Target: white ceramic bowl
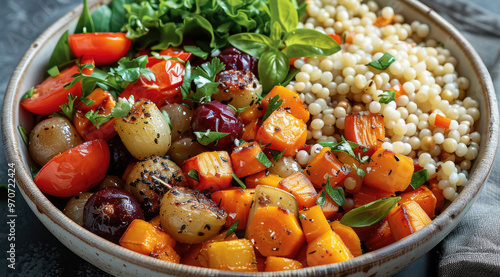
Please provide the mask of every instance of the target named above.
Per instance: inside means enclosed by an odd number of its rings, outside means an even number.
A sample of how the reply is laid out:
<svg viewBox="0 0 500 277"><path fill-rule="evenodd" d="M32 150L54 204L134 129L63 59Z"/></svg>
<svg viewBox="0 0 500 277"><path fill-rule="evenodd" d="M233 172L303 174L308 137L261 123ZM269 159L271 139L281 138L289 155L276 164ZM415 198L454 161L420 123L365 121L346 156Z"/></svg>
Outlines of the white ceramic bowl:
<svg viewBox="0 0 500 277"><path fill-rule="evenodd" d="M396 12L404 15L407 21L418 20L431 26L431 37L443 42L459 62L458 73L470 79L470 88L467 93L480 102L481 119L476 124L477 129L482 135L480 152L472 167L468 183L455 201L430 224L420 231L391 245L342 263L306 268L300 270L258 274L264 276L320 276L324 275L341 276L387 275L395 273L416 260L435 246L458 224L472 204L493 165L498 142L499 128L499 118L494 89L488 72L478 55L472 47L459 32L436 13L418 1L379 0L380 5L391 5ZM114 244L95 235L73 222L51 203L37 187L30 176L29 164L32 162L27 149L17 131L17 126L21 125L30 130L33 126L33 118L30 113L20 108L19 102L25 91L42 80L42 76L52 50L61 34L68 29L73 29L81 10L80 7L66 15L44 32L31 46L18 65L9 84L5 97L2 120L2 133L8 161L16 164L16 177L21 193L35 214L50 231L65 245L82 258L105 271L118 276L165 276L165 274L176 276L235 276L235 273L168 263L136 253ZM102 2L92 1L89 5L93 10Z"/></svg>

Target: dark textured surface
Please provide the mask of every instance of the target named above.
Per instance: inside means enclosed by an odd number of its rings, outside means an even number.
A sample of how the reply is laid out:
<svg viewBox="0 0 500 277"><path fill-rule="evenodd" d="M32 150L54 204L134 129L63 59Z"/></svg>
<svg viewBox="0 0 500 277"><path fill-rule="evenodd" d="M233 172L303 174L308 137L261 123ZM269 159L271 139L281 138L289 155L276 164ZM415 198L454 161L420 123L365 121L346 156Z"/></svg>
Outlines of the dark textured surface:
<svg viewBox="0 0 500 277"><path fill-rule="evenodd" d="M59 242L41 223L33 214L19 193L16 197L16 212L18 216L16 222L16 270L11 270L6 267L7 238L6 212L7 204L6 191L2 188L0 192L0 253L0 276L4 273L8 276L28 276L32 277L45 276L108 276L107 274L91 265L74 254ZM78 0L0 0L0 99L2 99L9 79L16 65L33 40L44 30L63 15L82 2ZM439 246L428 254L402 271L396 276L437 276L437 263L440 259ZM499 73L494 65L495 60L488 59L489 51L479 44L472 42L487 64L492 73ZM0 148L0 183L7 184L7 166L3 148ZM500 13L500 5L498 0L473 0L480 6L486 7L493 12ZM466 37L475 40L480 34L471 35L475 27L457 20L454 25L467 31ZM436 5L435 9L439 10L439 6Z"/></svg>

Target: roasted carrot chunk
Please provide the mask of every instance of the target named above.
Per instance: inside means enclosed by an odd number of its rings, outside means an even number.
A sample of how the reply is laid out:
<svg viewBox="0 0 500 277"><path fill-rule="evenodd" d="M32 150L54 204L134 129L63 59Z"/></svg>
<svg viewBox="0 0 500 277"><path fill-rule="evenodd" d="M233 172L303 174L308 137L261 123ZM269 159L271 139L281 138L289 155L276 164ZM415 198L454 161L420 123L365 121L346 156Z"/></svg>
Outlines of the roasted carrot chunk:
<svg viewBox="0 0 500 277"><path fill-rule="evenodd" d="M311 161L306 167L304 171L305 174L314 185L315 187L319 188L323 188L326 184L328 178L329 178L332 186L335 186L341 182L347 175L350 171L344 165L344 164L337 159L329 147L324 147Z"/></svg>
<svg viewBox="0 0 500 277"><path fill-rule="evenodd" d="M383 220L378 223L377 222L377 227L370 235L368 239L364 241L364 243L369 250L372 251L376 250L391 244L395 241L390 228L388 220L385 217Z"/></svg>
<svg viewBox="0 0 500 277"><path fill-rule="evenodd" d="M270 256L266 258L265 265L265 270L266 272L279 271L291 270L303 268L303 264L295 260L281 257Z"/></svg>
<svg viewBox="0 0 500 277"><path fill-rule="evenodd" d="M393 237L397 241L407 236L420 230L425 227L425 225L429 224L431 220L424 210L420 206L417 202L412 200L399 204L398 208L393 209L387 216L389 224Z"/></svg>
<svg viewBox="0 0 500 277"><path fill-rule="evenodd" d="M247 141L255 140L256 135L259 127L261 124L259 124L260 122L261 121L257 118L254 119L244 126L243 131L242 140Z"/></svg>
<svg viewBox="0 0 500 277"><path fill-rule="evenodd" d="M322 265L341 262L349 260L354 257L348 248L344 243L339 235L334 232L330 230L317 238L317 239L308 244L307 251L307 262L308 266Z"/></svg>
<svg viewBox="0 0 500 277"><path fill-rule="evenodd" d="M393 195L393 193L388 192L375 188L367 186L363 186L359 192L355 194L353 194L354 208L356 208L372 202L385 197L389 197Z"/></svg>
<svg viewBox="0 0 500 277"><path fill-rule="evenodd" d="M239 239L237 240L223 241L210 243L206 246L207 250L200 253L201 263L203 266L216 269L246 272L256 272L257 270L256 257L252 243L246 239Z"/></svg>
<svg viewBox="0 0 500 277"><path fill-rule="evenodd" d="M358 113L352 113L345 117L345 124L344 135L346 140L354 142L365 147L369 148L369 151L364 154L366 155L371 155L375 149L379 147L384 142L385 136L385 127L383 117L381 114L377 114L364 112Z"/></svg>
<svg viewBox="0 0 500 277"><path fill-rule="evenodd" d="M250 223L247 228L247 232L248 238L253 242L256 249L265 257L271 256L275 256L292 258L303 243L305 239L304 234L295 216L284 209L277 207L268 206L257 209Z"/></svg>
<svg viewBox="0 0 500 277"><path fill-rule="evenodd" d="M162 230L161 225L160 216L159 215L148 221L148 223L149 223L161 231L163 231L163 228Z"/></svg>
<svg viewBox="0 0 500 277"><path fill-rule="evenodd" d="M234 148L231 157L232 164L234 172L238 177L244 177L267 169L267 167L259 161L258 156L261 155L265 155L262 150L259 144L255 142L248 142Z"/></svg>
<svg viewBox="0 0 500 277"><path fill-rule="evenodd" d="M226 233L222 233L200 244L193 245L189 251L183 256L180 263L190 265L202 267L202 260L205 258L200 253L207 250L207 245L213 242L236 240L239 238L233 233L226 237ZM204 260L203 262L206 266L207 262L208 261Z"/></svg>
<svg viewBox="0 0 500 277"><path fill-rule="evenodd" d="M253 120L263 116L265 112L265 108L264 110L259 103L255 103L248 108L242 112L240 114L240 119L241 117L243 123L246 124L250 123Z"/></svg>
<svg viewBox="0 0 500 277"><path fill-rule="evenodd" d="M310 208L300 211L299 219L301 223L307 242L310 243L322 234L327 232L331 230L327 220L322 211L320 207L317 205Z"/></svg>
<svg viewBox="0 0 500 277"><path fill-rule="evenodd" d="M308 208L316 205L316 199L318 195L314 186L308 178L304 174L299 171L296 172L280 181L278 188L286 191L292 194L297 200L300 209L304 207Z"/></svg>
<svg viewBox="0 0 500 277"><path fill-rule="evenodd" d="M304 105L298 94L282 86L275 86L266 96L262 101L261 106L265 111L268 106L271 99L277 95L279 96L279 99L283 101L280 107L290 111L293 116L301 120L305 123L307 123L309 119L310 115L309 111L307 109Z"/></svg>
<svg viewBox="0 0 500 277"><path fill-rule="evenodd" d="M444 206L445 200L442 190L438 188L438 182L436 179L433 179L429 180L429 188L433 193L435 196L437 201L436 203L436 207L435 211L440 212Z"/></svg>
<svg viewBox="0 0 500 277"><path fill-rule="evenodd" d="M259 141L264 144L272 143L268 147L268 148L281 151L285 151L284 156L295 156L299 149L303 147L307 138L307 126L302 120L298 119L285 110L280 108L272 113L263 123L259 129L256 136L256 141Z"/></svg>
<svg viewBox="0 0 500 277"><path fill-rule="evenodd" d="M371 157L370 161L366 167L371 169L366 174L363 181L366 185L389 192L393 193L397 191L404 191L410 183L413 174L414 168L412 159L403 155L398 154L380 147Z"/></svg>
<svg viewBox="0 0 500 277"><path fill-rule="evenodd" d="M353 189L345 189L345 191L349 193L354 194L360 191L363 183L363 178L357 172L354 166L355 166L359 169L362 169L366 173L366 164L360 162L352 156L343 152L333 152L334 156L350 171L347 175L338 185L340 186L344 186L344 182L350 177L349 181L352 182L352 178L355 181L356 185Z"/></svg>
<svg viewBox="0 0 500 277"><path fill-rule="evenodd" d="M324 215L328 220L332 220L336 213L338 212L339 208L338 204L326 193L325 189L324 189L321 191L325 191L325 197L326 195L325 202L321 207L321 211L322 210Z"/></svg>
<svg viewBox="0 0 500 277"><path fill-rule="evenodd" d="M350 250L354 257L358 257L358 256L362 255L361 244L360 240L358 236L354 230L351 227L341 224L340 221L333 221L329 224L331 228L331 229L342 238L342 240L349 250Z"/></svg>
<svg viewBox="0 0 500 277"><path fill-rule="evenodd" d="M136 219L132 221L127 229L120 239L119 244L126 248L142 254L148 255L156 251L160 251L167 247L174 248L176 241L171 236L163 232L156 228L151 224L143 220Z"/></svg>
<svg viewBox="0 0 500 277"><path fill-rule="evenodd" d="M173 263L180 263L180 256L175 252L174 248L170 247L171 246L167 246L161 249L158 249L154 251L150 255L159 259L165 261Z"/></svg>
<svg viewBox="0 0 500 277"><path fill-rule="evenodd" d="M401 96L404 95L406 95L406 93L403 88L403 85L401 84L397 84L393 86L390 90L391 90L395 91L395 97L396 99Z"/></svg>
<svg viewBox="0 0 500 277"><path fill-rule="evenodd" d="M188 182L191 188L202 191L207 190L211 192L227 188L231 185L233 171L229 154L225 151L216 151L212 152L204 152L185 161L181 166L182 169L187 176Z"/></svg>
<svg viewBox="0 0 500 277"><path fill-rule="evenodd" d="M387 19L382 16L378 16L374 23L374 26L379 27L387 26L388 25L393 23L394 22L395 14L393 14L393 16L388 19Z"/></svg>
<svg viewBox="0 0 500 277"><path fill-rule="evenodd" d="M247 224L248 217L254 194L255 189L231 189L227 190L223 190L217 191L211 194L212 200L225 210L228 215L226 221L225 226L229 227L237 221L238 221L238 229L245 229Z"/></svg>
<svg viewBox="0 0 500 277"><path fill-rule="evenodd" d="M434 217L436 208L437 199L432 191L426 186L423 185L413 191L404 193L400 195L401 199L400 198L399 203L403 203L410 200L413 200L418 203L427 214L430 218Z"/></svg>
<svg viewBox="0 0 500 277"><path fill-rule="evenodd" d="M264 185L273 187L277 188L279 184L279 183L283 178L275 174L274 174L264 171L248 176L245 180L245 181L247 188L254 188L258 185Z"/></svg>
<svg viewBox="0 0 500 277"><path fill-rule="evenodd" d="M451 119L447 118L448 117L443 116L440 114L436 114L435 120L434 122L434 126L436 127L440 127L446 130L448 130L450 126L451 122Z"/></svg>

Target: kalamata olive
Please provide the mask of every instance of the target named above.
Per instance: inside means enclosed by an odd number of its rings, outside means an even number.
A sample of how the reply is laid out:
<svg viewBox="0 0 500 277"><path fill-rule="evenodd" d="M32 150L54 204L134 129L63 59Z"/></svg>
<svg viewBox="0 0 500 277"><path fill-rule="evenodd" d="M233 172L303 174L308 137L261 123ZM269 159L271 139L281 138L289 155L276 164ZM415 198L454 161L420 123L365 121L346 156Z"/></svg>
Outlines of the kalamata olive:
<svg viewBox="0 0 500 277"><path fill-rule="evenodd" d="M191 119L193 115L193 110L182 104L175 103L173 104L169 104L161 107L159 111L164 111L168 114L171 121L172 128L171 132L172 136L172 141L176 140L183 134L190 130Z"/></svg>
<svg viewBox="0 0 500 277"><path fill-rule="evenodd" d="M232 108L217 101L213 101L200 105L195 111L191 123L192 132L205 132L209 130L213 132L228 133L230 134L219 139L217 143L213 142L207 145L208 148L214 150L224 150L230 148L235 139L240 139L243 133L243 125L240 118Z"/></svg>
<svg viewBox="0 0 500 277"><path fill-rule="evenodd" d="M41 166L45 165L47 162L55 156L82 143L83 141L73 125L67 118L59 117L55 117L46 119L37 124L30 133L29 146L30 154L34 161Z"/></svg>
<svg viewBox="0 0 500 277"><path fill-rule="evenodd" d="M119 136L115 136L115 137L107 142L110 150L110 164L108 170L109 175L119 176L123 176L123 175L128 164L132 162L137 161L128 151L121 140Z"/></svg>
<svg viewBox="0 0 500 277"><path fill-rule="evenodd" d="M258 62L255 58L250 55L243 52L233 47L228 47L223 50L217 57L226 65L226 70L241 70L247 72L253 72L257 77L257 66Z"/></svg>
<svg viewBox="0 0 500 277"><path fill-rule="evenodd" d="M199 144L193 137L189 136L187 137L182 137L172 143L172 145L167 153L174 162L179 165L183 163L184 161L188 159L204 152L208 151L208 149Z"/></svg>
<svg viewBox="0 0 500 277"><path fill-rule="evenodd" d="M87 201L93 194L94 193L84 192L78 194L71 198L69 202L68 202L63 211L63 213L78 224L82 226L83 224L83 218L84 208Z"/></svg>
<svg viewBox="0 0 500 277"><path fill-rule="evenodd" d="M144 216L139 204L131 194L125 191L115 188L107 188L107 189L99 191L89 198L84 208L83 219L83 227L97 235L115 243L117 243L131 222L135 219L140 219L144 220Z"/></svg>
<svg viewBox="0 0 500 277"><path fill-rule="evenodd" d="M107 175L101 183L99 183L99 185L95 187L95 191L98 191L103 190L110 187L114 187L120 189L124 189L125 182L120 178L116 176L111 175Z"/></svg>

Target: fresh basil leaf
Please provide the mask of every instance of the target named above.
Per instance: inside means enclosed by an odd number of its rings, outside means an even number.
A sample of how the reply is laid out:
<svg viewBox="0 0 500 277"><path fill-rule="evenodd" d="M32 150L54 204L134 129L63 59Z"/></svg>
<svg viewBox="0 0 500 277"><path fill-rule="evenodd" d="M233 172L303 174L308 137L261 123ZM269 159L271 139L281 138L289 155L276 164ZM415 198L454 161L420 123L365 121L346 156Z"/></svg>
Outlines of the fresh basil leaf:
<svg viewBox="0 0 500 277"><path fill-rule="evenodd" d="M170 128L170 130L173 130L171 120L168 114L165 110L162 110L162 114L167 121L168 124Z"/></svg>
<svg viewBox="0 0 500 277"><path fill-rule="evenodd" d="M345 214L342 218L340 222L345 225L352 227L363 227L372 225L378 222L384 218L397 203L402 197L389 197L387 198L383 198L357 208L351 210Z"/></svg>
<svg viewBox="0 0 500 277"><path fill-rule="evenodd" d="M18 125L18 130L23 140L27 147L29 144L29 134L25 128L20 125Z"/></svg>
<svg viewBox="0 0 500 277"><path fill-rule="evenodd" d="M279 47L280 44L282 39L283 33L282 28L279 22L276 21L272 24L271 29L270 38L274 46Z"/></svg>
<svg viewBox="0 0 500 277"><path fill-rule="evenodd" d="M316 203L317 205L322 206L325 204L326 200L326 198L325 191L321 191L320 196L317 198Z"/></svg>
<svg viewBox="0 0 500 277"><path fill-rule="evenodd" d="M199 182L199 175L198 171L197 171L194 169L190 169L190 171L188 173L188 177L189 177L197 182Z"/></svg>
<svg viewBox="0 0 500 277"><path fill-rule="evenodd" d="M287 58L313 57L326 56L331 55L335 53L341 49L339 44L334 40L330 37L318 31L310 29L297 29L292 31L285 36L285 41L286 47L283 51Z"/></svg>
<svg viewBox="0 0 500 277"><path fill-rule="evenodd" d="M232 233L236 231L238 226L239 220L238 220L231 225L226 233L225 238L229 237Z"/></svg>
<svg viewBox="0 0 500 277"><path fill-rule="evenodd" d="M68 37L69 39L68 31L65 31L57 43L52 53L47 66L47 69L53 68L55 66L61 66L71 60L71 50L69 46Z"/></svg>
<svg viewBox="0 0 500 277"><path fill-rule="evenodd" d="M388 53L385 53L381 58L376 61L371 62L367 64L366 65L366 66L370 66L377 69L381 70L385 70L386 69L396 60L393 56Z"/></svg>
<svg viewBox="0 0 500 277"><path fill-rule="evenodd" d="M201 145L206 146L215 141L215 145L217 145L218 140L230 134L228 133L215 132L211 132L209 128L206 132L193 132L197 140Z"/></svg>
<svg viewBox="0 0 500 277"><path fill-rule="evenodd" d="M30 166L30 172L33 179L35 179L35 178L38 173L40 169L37 168L33 166Z"/></svg>
<svg viewBox="0 0 500 277"><path fill-rule="evenodd" d="M265 121L274 111L280 107L283 102L283 100L278 99L281 97L278 95L276 95L270 99L269 102L268 106L266 110L262 119L262 121Z"/></svg>
<svg viewBox="0 0 500 277"><path fill-rule="evenodd" d="M31 87L23 96L21 99L21 101L26 100L24 99L31 98L33 95L34 91L34 87Z"/></svg>
<svg viewBox="0 0 500 277"><path fill-rule="evenodd" d="M385 104L389 104L390 102L395 100L395 91L393 90L389 90L382 93L379 95L380 99L379 98L379 103Z"/></svg>
<svg viewBox="0 0 500 277"><path fill-rule="evenodd" d="M244 189L246 189L246 186L239 178L235 173L232 173L232 176L235 181Z"/></svg>
<svg viewBox="0 0 500 277"><path fill-rule="evenodd" d="M258 59L267 51L273 47L273 41L265 35L254 33L241 33L233 35L228 38L228 42L235 47L240 50L251 55L252 56Z"/></svg>
<svg viewBox="0 0 500 277"><path fill-rule="evenodd" d="M282 86L287 86L295 77L300 71L299 69L292 69L287 75L285 79L279 84Z"/></svg>
<svg viewBox="0 0 500 277"><path fill-rule="evenodd" d="M279 22L286 33L290 32L296 29L298 24L298 15L296 9L290 0L269 0L269 7L271 15L271 26L275 22Z"/></svg>
<svg viewBox="0 0 500 277"><path fill-rule="evenodd" d="M202 50L200 47L192 45L184 45L183 47L184 51L189 52L192 54L205 60L206 59L208 58L209 53Z"/></svg>
<svg viewBox="0 0 500 277"><path fill-rule="evenodd" d="M271 149L269 149L270 152L272 156L274 161L277 162L279 162L282 157L286 151L286 148L285 150L281 152L277 150Z"/></svg>
<svg viewBox="0 0 500 277"><path fill-rule="evenodd" d="M413 173L412 178L410 184L414 190L415 189L416 189L429 180L429 176L428 171L427 169L423 169Z"/></svg>
<svg viewBox="0 0 500 277"><path fill-rule="evenodd" d="M95 29L93 21L88 8L87 1L88 0L84 0L83 5L82 13L81 14L76 27L74 31L75 34L80 33L94 33Z"/></svg>
<svg viewBox="0 0 500 277"><path fill-rule="evenodd" d="M290 66L289 61L286 55L282 52L275 50L263 53L260 57L258 64L258 71L261 83L263 87L263 91L266 93L270 91L274 86L274 85L282 83L286 77Z"/></svg>
<svg viewBox="0 0 500 277"><path fill-rule="evenodd" d="M65 116L71 121L72 121L74 116L75 110L74 103L76 99L77 98L70 93L67 96L68 102L60 106L61 109Z"/></svg>
<svg viewBox="0 0 500 277"><path fill-rule="evenodd" d="M363 177L367 174L366 173L363 169L359 168L354 164L353 165L354 169L355 169L358 176Z"/></svg>
<svg viewBox="0 0 500 277"><path fill-rule="evenodd" d="M259 152L255 157L261 164L268 168L273 166L273 164L267 157L263 152Z"/></svg>
<svg viewBox="0 0 500 277"><path fill-rule="evenodd" d="M112 11L110 7L106 5L100 5L96 10L92 12L91 16L94 24L95 32L111 32L110 26L112 14Z"/></svg>
<svg viewBox="0 0 500 277"><path fill-rule="evenodd" d="M346 202L346 201L343 188L333 188L331 185L330 178L328 178L325 187L325 191L328 196L336 203L340 206L344 205Z"/></svg>
<svg viewBox="0 0 500 277"><path fill-rule="evenodd" d="M56 77L60 74L58 66L55 66L47 70L47 73L52 77Z"/></svg>

